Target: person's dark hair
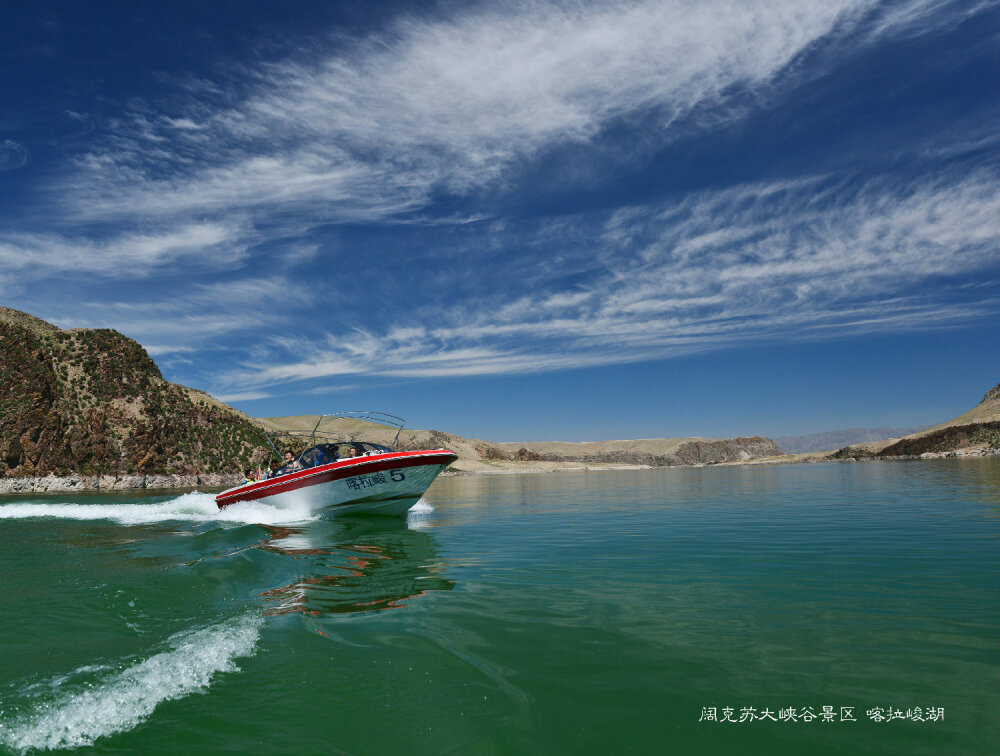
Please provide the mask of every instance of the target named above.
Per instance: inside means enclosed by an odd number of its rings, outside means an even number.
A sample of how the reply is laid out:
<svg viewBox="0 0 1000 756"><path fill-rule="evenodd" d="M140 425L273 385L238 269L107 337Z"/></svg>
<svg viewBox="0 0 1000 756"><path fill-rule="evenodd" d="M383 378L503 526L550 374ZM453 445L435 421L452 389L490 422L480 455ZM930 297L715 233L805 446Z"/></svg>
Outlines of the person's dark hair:
<svg viewBox="0 0 1000 756"><path fill-rule="evenodd" d="M252 475L253 474L253 470L250 468L249 468L245 470L245 475L248 477Z"/></svg>

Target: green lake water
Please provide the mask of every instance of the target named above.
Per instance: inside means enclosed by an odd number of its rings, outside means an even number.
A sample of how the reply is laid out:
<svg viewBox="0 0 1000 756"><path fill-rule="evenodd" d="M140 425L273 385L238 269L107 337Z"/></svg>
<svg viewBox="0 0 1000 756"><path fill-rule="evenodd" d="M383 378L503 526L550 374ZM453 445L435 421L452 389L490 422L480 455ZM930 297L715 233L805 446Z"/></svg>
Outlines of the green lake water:
<svg viewBox="0 0 1000 756"><path fill-rule="evenodd" d="M115 494L0 498L0 753L71 749L84 754L763 754L995 754L1000 752L1000 459L895 462L440 478L407 519L314 519L260 505L236 505L220 515L207 493Z"/></svg>

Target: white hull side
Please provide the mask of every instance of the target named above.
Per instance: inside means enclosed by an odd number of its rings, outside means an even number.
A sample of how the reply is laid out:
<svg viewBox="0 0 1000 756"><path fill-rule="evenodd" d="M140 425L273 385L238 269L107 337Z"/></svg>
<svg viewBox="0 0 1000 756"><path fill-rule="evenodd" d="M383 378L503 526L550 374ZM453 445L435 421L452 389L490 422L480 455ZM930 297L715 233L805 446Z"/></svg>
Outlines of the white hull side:
<svg viewBox="0 0 1000 756"><path fill-rule="evenodd" d="M313 511L331 509L337 513L372 513L390 515L401 515L416 503L446 465L425 465L415 467L356 475L351 477L313 485L259 499L263 503L294 508L306 507ZM404 480L396 480L401 475Z"/></svg>

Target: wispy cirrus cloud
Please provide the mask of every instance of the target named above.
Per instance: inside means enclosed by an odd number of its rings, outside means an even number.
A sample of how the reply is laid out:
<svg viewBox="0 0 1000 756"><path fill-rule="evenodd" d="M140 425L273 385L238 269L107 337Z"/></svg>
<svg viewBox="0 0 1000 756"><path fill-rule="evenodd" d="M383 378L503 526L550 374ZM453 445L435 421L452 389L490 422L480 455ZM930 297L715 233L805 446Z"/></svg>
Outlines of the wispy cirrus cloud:
<svg viewBox="0 0 1000 756"><path fill-rule="evenodd" d="M315 291L307 283L291 280L284 275L273 274L265 277L224 278L211 283L192 283L180 291L173 291L156 298L148 297L135 301L99 300L74 303L72 314L53 317L53 321L71 326L97 326L110 322L118 324L120 330L143 343L151 354L160 355L190 353L206 347L221 337L234 338L250 335L257 339L262 328L273 329L288 325L296 313L315 302Z"/></svg>
<svg viewBox="0 0 1000 756"><path fill-rule="evenodd" d="M760 1L691 3L634 0L590 5L523 2L473 6L449 17L399 18L378 34L358 40L318 42L294 58L250 69L239 94L222 97L213 89L211 104L194 93L170 115L144 105L114 127L107 143L81 157L59 188L76 218L167 218L194 213L296 210L316 222L379 220L426 207L436 192L465 193L502 181L517 165L556 145L589 142L612 124L641 115L662 124L658 140L668 139L672 123L725 102L736 92L756 92L771 85L799 57L835 33L842 42L857 28L869 30L851 42L856 47L901 29L924 28L933 12L922 0L890 4L887 9L872 0L807 0L786 4ZM934 17L962 15L948 3L938 6ZM712 118L736 117L739 112L722 108Z"/></svg>
<svg viewBox="0 0 1000 756"><path fill-rule="evenodd" d="M599 257L605 264L569 289L556 273L545 285L518 290L514 281L505 281L506 304L488 310L464 304L429 314L424 323L391 326L381 332L355 331L314 343L306 359L286 360L229 376L236 385L272 385L291 381L360 374L417 377L525 373L654 359L754 340L834 337L847 334L895 332L960 323L998 310L995 299L1000 259L1000 229L990 220L1000 215L1000 194L991 171L974 170L933 176L916 185L882 177L858 186L829 177L751 184L693 195L677 202L624 209L598 218L577 218L559 227L574 230L565 240L564 260L568 267ZM942 298L938 282L950 280L949 296Z"/></svg>
<svg viewBox="0 0 1000 756"><path fill-rule="evenodd" d="M251 401L270 398L272 395L266 392L260 391L249 391L237 393L220 395L216 397L222 401L234 403L237 402Z"/></svg>
<svg viewBox="0 0 1000 756"><path fill-rule="evenodd" d="M0 265L6 271L18 271L19 275L34 279L54 274L83 273L109 277L142 277L167 266L181 264L219 267L233 264L242 258L246 251L244 223L221 221L195 221L169 226L152 231L121 232L115 231L92 235L80 233L69 235L50 232L0 231Z"/></svg>
<svg viewBox="0 0 1000 756"><path fill-rule="evenodd" d="M393 279L384 289L376 281L359 327L340 331L341 319L330 319L328 336L299 332L293 341L250 336L241 370L213 367L229 397L263 397L273 385L347 375L419 377L523 373L654 359L754 339L825 337L836 333L899 330L964 321L992 305L990 292L959 288L996 267L997 182L992 173L970 169L951 129L925 139L922 166L904 179L850 166L841 173L739 183L679 197L677 185L657 184L660 200L614 210L620 194L589 215L528 220L503 217L502 203L449 200L516 192L553 150L579 150L582 173L595 146L621 153L657 149L674 139L732 124L881 41L949 29L997 3L853 0L803 0L794 3L666 0L615 0L598 4L519 2L478 4L444 13L402 16L361 39L315 38L283 61L232 64L231 83L187 80L170 99L133 101L127 113L94 132L89 146L49 187L41 224L8 223L0 231L0 276L31 282L79 273L103 282L133 281L169 270L226 276L218 283L139 288L117 301L75 301L65 323L113 325L179 360L194 349L230 348L253 329L253 303L267 303L268 329L280 329L305 309L365 301L372 278ZM395 223L468 229L468 248L422 247L423 258L391 268L383 259L330 255L335 243L315 230L331 225L387 226ZM967 145L991 144L978 110L970 115ZM278 275L258 263L267 255L286 257ZM946 160L966 161L954 171L940 168ZM326 287L323 302L312 285L320 278Z"/></svg>

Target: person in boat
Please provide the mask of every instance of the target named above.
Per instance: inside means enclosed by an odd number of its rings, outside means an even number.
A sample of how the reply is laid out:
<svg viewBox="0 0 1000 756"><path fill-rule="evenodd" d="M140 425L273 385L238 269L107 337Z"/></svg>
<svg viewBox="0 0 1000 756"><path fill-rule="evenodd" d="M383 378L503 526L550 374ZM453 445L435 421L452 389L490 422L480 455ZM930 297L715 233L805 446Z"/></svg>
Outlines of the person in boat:
<svg viewBox="0 0 1000 756"><path fill-rule="evenodd" d="M288 474L303 469L303 466L298 461L292 452L286 452L284 456L284 464L277 470L273 473L271 477Z"/></svg>
<svg viewBox="0 0 1000 756"><path fill-rule="evenodd" d="M302 453L296 461L303 469L315 467L332 463L337 461L337 457L335 448L329 445L319 445L308 449Z"/></svg>
<svg viewBox="0 0 1000 756"><path fill-rule="evenodd" d="M255 471L249 468L245 470L245 475L243 480L242 485L245 485L254 482L256 482L257 478Z"/></svg>

